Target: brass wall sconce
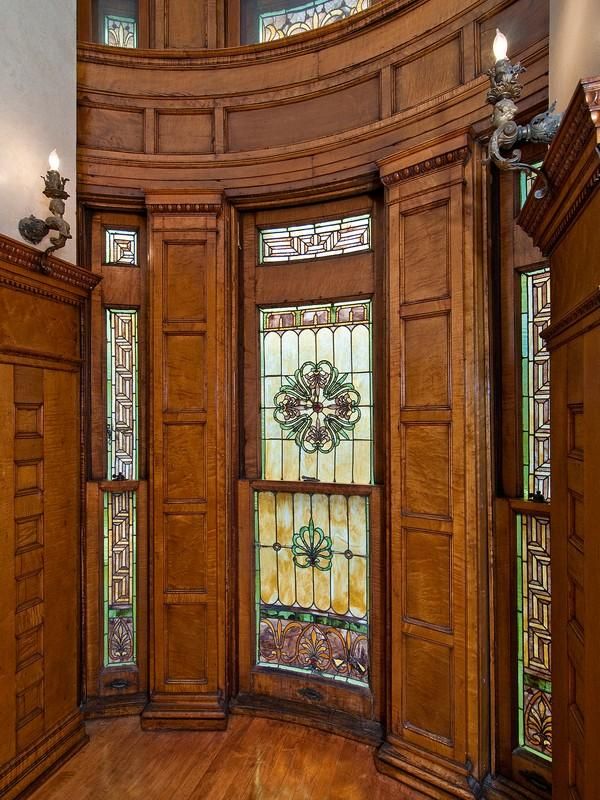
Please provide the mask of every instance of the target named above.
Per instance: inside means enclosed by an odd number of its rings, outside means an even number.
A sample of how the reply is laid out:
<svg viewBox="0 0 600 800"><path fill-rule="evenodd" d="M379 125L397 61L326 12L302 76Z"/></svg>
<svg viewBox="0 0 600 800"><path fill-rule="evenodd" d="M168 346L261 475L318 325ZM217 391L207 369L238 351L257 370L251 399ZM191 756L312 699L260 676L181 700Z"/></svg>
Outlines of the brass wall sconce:
<svg viewBox="0 0 600 800"><path fill-rule="evenodd" d="M514 101L520 97L522 88L517 79L526 69L519 63L513 65L507 55L508 40L497 28L493 48L496 64L487 71L490 78L490 88L487 94L487 100L494 108L492 116L494 130L488 145L488 161L492 161L500 170L520 170L534 176L541 175L543 186L536 190L535 197L540 200L548 191L548 182L543 170L521 162L521 150L513 148L520 142L550 144L560 125L562 114L554 112L555 103L546 111L536 116L526 125L519 125L514 120L518 110ZM511 150L511 153L505 156L502 151Z"/></svg>
<svg viewBox="0 0 600 800"><path fill-rule="evenodd" d="M49 208L51 215L44 220L31 215L19 221L18 228L22 238L31 243L36 245L52 231L56 231L58 235L49 237L51 244L44 252L42 258L42 268L46 269L47 259L50 254L66 245L67 240L72 238L69 223L64 220L65 202L69 195L64 188L69 179L61 177L59 170L60 163L57 152L53 150L49 157L49 164L50 168L43 179L45 183L43 194L50 199Z"/></svg>

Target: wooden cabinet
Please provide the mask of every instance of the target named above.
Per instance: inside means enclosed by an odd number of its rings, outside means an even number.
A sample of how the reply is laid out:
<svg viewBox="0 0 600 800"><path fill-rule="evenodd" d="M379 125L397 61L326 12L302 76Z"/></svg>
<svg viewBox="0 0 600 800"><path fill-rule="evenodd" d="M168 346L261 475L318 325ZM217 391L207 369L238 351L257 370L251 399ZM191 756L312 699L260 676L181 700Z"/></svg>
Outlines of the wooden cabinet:
<svg viewBox="0 0 600 800"><path fill-rule="evenodd" d="M41 274L39 253L0 236L0 512L2 519L0 542L0 704L2 711L2 735L0 739L0 795L12 799L45 771L86 742L80 705L81 476L82 470L81 384L82 328L88 293L98 279L63 262L50 262L51 275Z"/></svg>
<svg viewBox="0 0 600 800"><path fill-rule="evenodd" d="M597 764L599 729L597 708L600 689L600 618L597 595L600 554L596 502L600 469L600 263L597 256L600 249L600 154L600 79L580 83L543 164L550 183L550 191L541 202L530 196L519 221L551 262L552 323L544 336L551 354L552 472L553 479L552 606L554 768L553 783L555 797L588 800L599 797Z"/></svg>

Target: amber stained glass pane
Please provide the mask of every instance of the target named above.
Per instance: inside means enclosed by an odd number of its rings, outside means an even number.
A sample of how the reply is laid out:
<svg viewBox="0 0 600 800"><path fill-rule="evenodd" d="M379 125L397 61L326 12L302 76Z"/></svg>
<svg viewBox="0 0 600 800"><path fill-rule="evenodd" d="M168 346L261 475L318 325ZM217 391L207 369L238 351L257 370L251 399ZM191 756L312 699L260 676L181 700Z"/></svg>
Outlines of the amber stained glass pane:
<svg viewBox="0 0 600 800"><path fill-rule="evenodd" d="M371 246L371 218L369 214L328 221L302 224L279 228L263 229L259 231L259 248L260 262L265 264L301 260L308 260L369 250Z"/></svg>
<svg viewBox="0 0 600 800"><path fill-rule="evenodd" d="M138 377L138 319L136 310L114 309L106 309L106 322L107 414L107 462L108 477L115 480L137 479Z"/></svg>
<svg viewBox="0 0 600 800"><path fill-rule="evenodd" d="M548 759L552 753L551 619L550 521L547 517L518 513L516 517L517 537L517 588L518 640L518 702L519 744Z"/></svg>
<svg viewBox="0 0 600 800"><path fill-rule="evenodd" d="M550 357L541 334L550 322L551 305L550 300L550 273L548 267L521 274L522 398L523 446L523 471L524 495L526 499L537 493L537 499L549 499L551 494L550 477Z"/></svg>
<svg viewBox="0 0 600 800"><path fill-rule="evenodd" d="M134 664L136 659L136 493L131 491L125 492L104 492L104 581L104 666L109 666Z"/></svg>
<svg viewBox="0 0 600 800"><path fill-rule="evenodd" d="M365 686L369 681L368 614L369 545L369 506L367 497L262 491L255 493L257 642L257 665L313 675Z"/></svg>
<svg viewBox="0 0 600 800"><path fill-rule="evenodd" d="M291 8L287 8L274 12L269 12L259 16L259 42L265 42L273 41L307 31L314 30L355 14L370 7L370 0L325 0L320 2L314 2Z"/></svg>
<svg viewBox="0 0 600 800"><path fill-rule="evenodd" d="M373 481L373 405L370 301L350 302L260 310L261 364L262 478L272 480L310 480L367 484Z"/></svg>

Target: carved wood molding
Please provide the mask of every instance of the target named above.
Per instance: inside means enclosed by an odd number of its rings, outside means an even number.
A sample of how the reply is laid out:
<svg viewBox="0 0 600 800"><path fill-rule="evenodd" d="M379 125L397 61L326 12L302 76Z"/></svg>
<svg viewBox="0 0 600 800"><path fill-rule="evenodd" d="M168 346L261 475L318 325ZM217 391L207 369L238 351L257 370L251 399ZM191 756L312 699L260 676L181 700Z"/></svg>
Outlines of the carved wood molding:
<svg viewBox="0 0 600 800"><path fill-rule="evenodd" d="M600 135L600 78L580 84L569 106L557 135L551 145L544 162L544 169L548 178L550 190L542 200L536 199L532 190L517 222L529 235L546 256L553 251L600 184L600 153L597 148Z"/></svg>
<svg viewBox="0 0 600 800"><path fill-rule="evenodd" d="M547 344L551 347L558 337L570 328L580 322L592 313L600 308L600 285L598 288L560 319L549 326L540 334Z"/></svg>
<svg viewBox="0 0 600 800"><path fill-rule="evenodd" d="M1 264L0 266L0 285L9 287L21 291L48 298L61 303L75 306L79 306L83 303L83 298L78 298L63 294L50 288L44 288L40 286L33 285L25 281L20 281L1 272Z"/></svg>
<svg viewBox="0 0 600 800"><path fill-rule="evenodd" d="M406 167L382 177L382 181L385 186L390 186L405 180L421 176L430 172L437 170L456 164L465 164L468 160L470 154L470 150L466 145L439 155L429 158L410 166Z"/></svg>
<svg viewBox="0 0 600 800"><path fill-rule="evenodd" d="M210 203L155 203L149 202L146 206L151 213L158 214L162 213L169 214L210 214L219 215L222 210L222 205Z"/></svg>
<svg viewBox="0 0 600 800"><path fill-rule="evenodd" d="M33 272L49 275L65 284L89 291L93 289L101 279L101 277L81 268L55 258L49 258L44 269L43 253L0 234L0 261L24 268ZM39 289L25 285L21 286L18 281L13 281L14 285L39 294L46 294L67 303L63 296L55 292ZM6 278L2 278L4 283L10 282Z"/></svg>

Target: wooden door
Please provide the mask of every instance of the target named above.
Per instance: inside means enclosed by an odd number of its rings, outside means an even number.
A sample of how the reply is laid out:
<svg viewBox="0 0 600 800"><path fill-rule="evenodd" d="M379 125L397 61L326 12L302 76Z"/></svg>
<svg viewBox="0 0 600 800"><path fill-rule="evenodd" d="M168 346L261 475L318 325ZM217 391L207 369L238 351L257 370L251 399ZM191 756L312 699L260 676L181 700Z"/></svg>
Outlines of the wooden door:
<svg viewBox="0 0 600 800"><path fill-rule="evenodd" d="M378 413L382 401L378 390L381 313L374 243L377 235L375 206L370 198L362 198L299 209L245 215L242 219L243 257L240 302L241 315L240 392L242 403L239 499L239 684L238 705L258 705L323 722L325 716L351 729L374 734L377 727L363 722L377 719L379 712L382 613L380 592L381 502Z"/></svg>

